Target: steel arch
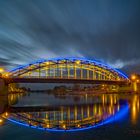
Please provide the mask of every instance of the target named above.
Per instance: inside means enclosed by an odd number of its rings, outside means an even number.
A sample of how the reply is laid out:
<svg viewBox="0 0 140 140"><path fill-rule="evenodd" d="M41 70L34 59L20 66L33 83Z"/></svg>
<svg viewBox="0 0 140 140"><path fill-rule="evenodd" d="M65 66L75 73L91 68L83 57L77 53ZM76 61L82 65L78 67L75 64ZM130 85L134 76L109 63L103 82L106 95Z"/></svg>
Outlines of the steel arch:
<svg viewBox="0 0 140 140"><path fill-rule="evenodd" d="M26 65L23 65L9 71L10 76L13 77L21 77L32 78L36 77L41 78L54 78L81 79L85 79L90 80L88 79L99 80L105 80L120 81L129 80L127 76L118 70L111 67L110 66L99 61L82 58L73 58L69 57L71 58L59 58L47 59L43 59L30 63Z"/></svg>

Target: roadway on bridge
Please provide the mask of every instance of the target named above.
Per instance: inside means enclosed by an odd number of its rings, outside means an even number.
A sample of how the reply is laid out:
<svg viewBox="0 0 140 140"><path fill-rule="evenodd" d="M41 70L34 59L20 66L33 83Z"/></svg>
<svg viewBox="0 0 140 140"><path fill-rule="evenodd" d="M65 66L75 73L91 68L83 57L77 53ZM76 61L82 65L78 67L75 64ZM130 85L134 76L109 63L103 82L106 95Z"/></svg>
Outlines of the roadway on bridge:
<svg viewBox="0 0 140 140"><path fill-rule="evenodd" d="M83 84L103 84L118 85L124 85L129 84L129 81L118 81L114 80L116 81L108 80L101 80L85 79L72 79L56 78L6 78L5 80L7 84L14 83L63 83L72 84L76 83Z"/></svg>

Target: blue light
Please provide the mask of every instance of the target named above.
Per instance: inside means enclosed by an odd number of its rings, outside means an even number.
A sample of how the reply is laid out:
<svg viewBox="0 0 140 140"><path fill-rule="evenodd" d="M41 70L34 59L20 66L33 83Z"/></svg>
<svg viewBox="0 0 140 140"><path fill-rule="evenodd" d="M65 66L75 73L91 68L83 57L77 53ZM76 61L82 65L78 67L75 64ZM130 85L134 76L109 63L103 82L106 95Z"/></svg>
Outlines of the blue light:
<svg viewBox="0 0 140 140"><path fill-rule="evenodd" d="M72 61L79 60L86 62L88 62L92 64L94 63L99 66L106 68L110 70L112 70L116 72L121 76L124 77L124 78L129 80L127 75L121 72L121 71L114 68L112 68L112 67L97 60L92 60L84 58L72 57L66 57L68 58L64 57L60 57L60 58L44 59L41 59L30 63L25 65L23 65L8 71L9 72L13 72L18 70L21 69L28 67L28 66L37 64L49 61L54 61L61 60L59 61L64 60L68 60Z"/></svg>
<svg viewBox="0 0 140 140"><path fill-rule="evenodd" d="M114 121L120 120L122 118L128 113L129 109L129 107L127 103L126 105L121 108L117 113L116 111L116 114L108 118L100 123L99 123L95 125L88 126L83 128L77 128L73 129L65 130L54 128L51 129L47 128L43 128L39 127L31 126L28 124L19 122L15 120L8 118L9 121L14 123L28 127L37 129L41 130L45 130L51 132L68 132L81 131L90 129L100 127L98 126L102 126L106 124L112 123Z"/></svg>

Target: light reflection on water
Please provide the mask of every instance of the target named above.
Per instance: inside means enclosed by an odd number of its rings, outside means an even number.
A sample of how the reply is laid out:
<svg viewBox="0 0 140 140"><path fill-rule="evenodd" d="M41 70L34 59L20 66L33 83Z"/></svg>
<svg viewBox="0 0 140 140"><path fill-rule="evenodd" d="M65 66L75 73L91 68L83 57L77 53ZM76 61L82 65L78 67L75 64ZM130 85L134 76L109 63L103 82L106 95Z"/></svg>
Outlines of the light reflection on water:
<svg viewBox="0 0 140 140"><path fill-rule="evenodd" d="M20 120L23 126L22 116L20 119L15 117L13 119L17 122L6 121L5 123L1 122L0 130L1 134L0 139L8 140L11 139L11 134L16 134L17 138L21 137L21 139L32 139L36 140L41 139L45 140L48 139L60 140L65 139L69 140L73 139L84 140L91 140L95 139L102 140L117 140L119 135L119 139L132 139L132 140L140 138L140 109L139 105L140 101L140 94L122 94L124 93L116 94L107 94L93 95L89 94L75 95L68 95L58 96L54 94L35 93L25 94L26 95L18 94L14 95L14 94L9 95L9 104L15 107L20 106L26 107L27 105L38 106L42 105L43 106L66 106L71 108L71 113L76 105L78 110L82 107L88 108L84 110L88 110L93 106L95 114L100 114L100 109L103 115L106 111L109 116L109 111L111 114L111 105L113 109L111 116L107 118L109 119L104 118L104 121L97 122L96 127L101 126L95 129L93 122L91 126L84 124L84 127L77 125L76 124L76 128L68 127L67 125L67 131L72 130L78 130L79 127L85 130L88 128L87 131L76 131L75 133L51 133L47 132L48 128L46 132L35 130L37 128L42 130L42 127L39 128L39 123L34 126L29 125L29 121L27 117L27 123L28 128L19 126L19 122ZM26 114L33 115L32 119L33 117L36 121L37 114L41 119L44 114L46 120L47 112L49 115L49 112L43 110L42 112L37 111L33 112L29 112L9 113L5 114L5 116L10 118L14 115L21 114L28 115ZM1 109L4 107L7 99L1 99L0 102ZM92 116L92 112L90 110L88 115ZM85 113L84 120L88 113ZM21 136L25 133L28 134L25 136ZM63 128L58 129L63 131L64 132ZM103 107L105 111L102 111ZM79 116L79 110L77 114ZM47 128L51 126L48 125ZM30 129L34 127L35 129ZM89 129L90 128L94 128L94 129ZM26 123L26 121L23 122ZM72 114L71 117L72 119Z"/></svg>
<svg viewBox="0 0 140 140"><path fill-rule="evenodd" d="M135 95L134 95L132 99L130 104L131 112L131 120L134 125L137 124L138 119L139 115L138 117L140 110L140 100L139 96Z"/></svg>
<svg viewBox="0 0 140 140"><path fill-rule="evenodd" d="M56 96L55 94L33 93L29 93L25 95L21 94L10 94L8 97L8 101L10 106L16 107L20 107L22 106L27 107L31 109L31 111L25 112L25 109L22 111L14 113L10 113L9 118L9 120L16 122L19 122L26 125L49 130L53 129L58 130L68 130L77 129L77 130L94 126L98 125L105 122L108 118L114 117L115 118L116 113L120 112L122 108L128 102L124 99L120 100L119 95L108 95L103 94L101 95L94 95L90 94L90 95L86 94L80 95L70 95ZM42 110L42 109L34 112L32 111L34 106L39 106L41 107L46 106L52 108L52 110ZM55 110L54 111L54 106L55 108L57 107L59 109Z"/></svg>

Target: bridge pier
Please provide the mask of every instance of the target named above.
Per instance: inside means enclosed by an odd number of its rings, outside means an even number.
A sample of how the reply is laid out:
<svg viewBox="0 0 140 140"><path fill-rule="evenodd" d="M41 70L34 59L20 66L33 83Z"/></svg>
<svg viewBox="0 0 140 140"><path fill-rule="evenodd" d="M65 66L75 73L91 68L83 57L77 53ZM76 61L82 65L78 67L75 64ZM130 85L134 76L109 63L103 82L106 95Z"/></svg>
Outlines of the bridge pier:
<svg viewBox="0 0 140 140"><path fill-rule="evenodd" d="M8 85L6 85L5 80L1 78L0 79L0 96L7 95L8 95Z"/></svg>
<svg viewBox="0 0 140 140"><path fill-rule="evenodd" d="M0 114L4 113L8 105L8 86L6 84L4 79L0 78Z"/></svg>
<svg viewBox="0 0 140 140"><path fill-rule="evenodd" d="M132 89L134 93L140 93L140 83L136 82L138 81L133 81L131 84Z"/></svg>

